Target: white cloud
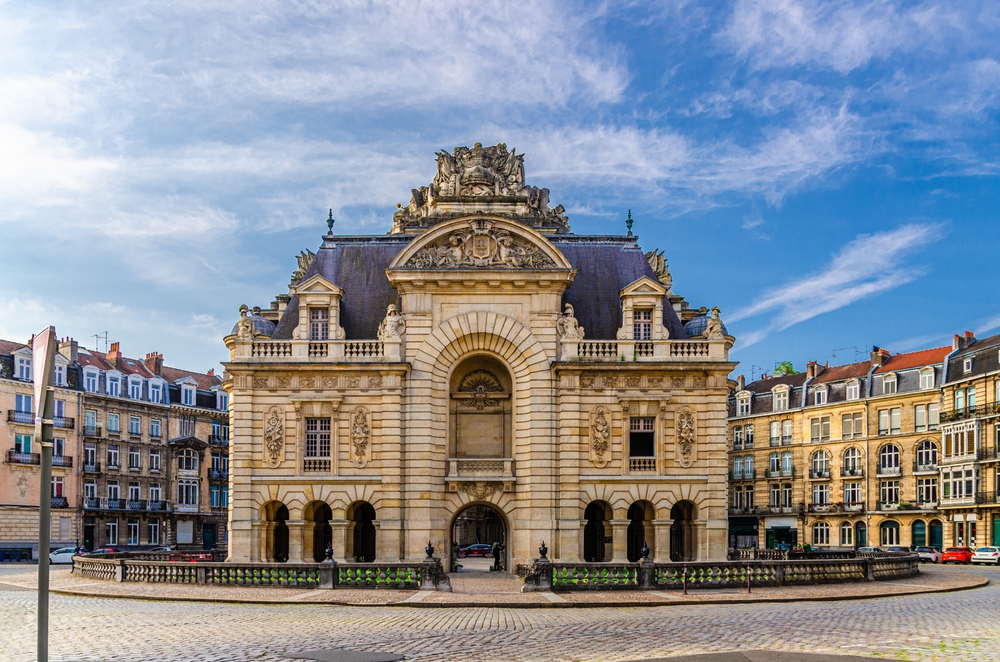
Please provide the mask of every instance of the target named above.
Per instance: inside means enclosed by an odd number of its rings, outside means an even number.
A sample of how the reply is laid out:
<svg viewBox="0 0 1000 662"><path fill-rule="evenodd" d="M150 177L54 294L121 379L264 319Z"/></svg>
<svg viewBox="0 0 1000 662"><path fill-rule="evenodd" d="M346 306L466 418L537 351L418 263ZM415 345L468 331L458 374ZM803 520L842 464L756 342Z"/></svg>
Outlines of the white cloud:
<svg viewBox="0 0 1000 662"><path fill-rule="evenodd" d="M850 305L855 302L896 288L912 281L923 275L923 269L904 263L906 258L918 249L941 238L945 228L940 224L909 224L891 231L859 236L836 253L827 267L818 273L766 292L750 305L735 311L726 321L736 322L764 315L768 318L765 328L754 330L744 335L741 344L745 347L760 341L770 332L783 330L812 318Z"/></svg>

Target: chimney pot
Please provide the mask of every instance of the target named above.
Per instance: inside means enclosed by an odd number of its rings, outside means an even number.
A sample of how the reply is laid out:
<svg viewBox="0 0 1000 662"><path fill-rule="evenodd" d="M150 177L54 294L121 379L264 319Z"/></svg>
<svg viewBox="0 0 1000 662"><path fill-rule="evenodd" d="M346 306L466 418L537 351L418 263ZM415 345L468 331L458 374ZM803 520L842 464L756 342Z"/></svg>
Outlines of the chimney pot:
<svg viewBox="0 0 1000 662"><path fill-rule="evenodd" d="M144 363L145 367L152 373L158 376L162 376L163 358L162 354L156 352L147 353Z"/></svg>

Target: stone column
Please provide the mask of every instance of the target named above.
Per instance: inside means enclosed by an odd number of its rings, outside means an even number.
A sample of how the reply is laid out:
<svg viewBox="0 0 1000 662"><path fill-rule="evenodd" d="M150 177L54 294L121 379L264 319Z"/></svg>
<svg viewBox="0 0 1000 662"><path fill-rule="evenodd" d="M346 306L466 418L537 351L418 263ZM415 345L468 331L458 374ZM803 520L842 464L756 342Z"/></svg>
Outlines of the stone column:
<svg viewBox="0 0 1000 662"><path fill-rule="evenodd" d="M706 520L700 519L693 521L691 527L695 535L695 540L696 544L694 547L695 557L694 561L705 561L711 559L711 546L708 534L707 524Z"/></svg>
<svg viewBox="0 0 1000 662"><path fill-rule="evenodd" d="M305 551L304 536L307 522L303 520L286 520L286 524L288 528L289 536L289 548L288 560L293 563L302 562L312 562L312 559L305 559L303 555Z"/></svg>
<svg viewBox="0 0 1000 662"><path fill-rule="evenodd" d="M655 525L655 546L653 549L653 560L657 562L670 562L670 530L673 523L673 519L658 519L653 522Z"/></svg>
<svg viewBox="0 0 1000 662"><path fill-rule="evenodd" d="M248 549L249 559L252 562L263 560L261 556L262 548L261 541L263 522L252 522L251 526ZM235 560L231 551L229 560ZM234 531L230 530L229 534L231 539ZM234 549L231 544L230 549Z"/></svg>
<svg viewBox="0 0 1000 662"><path fill-rule="evenodd" d="M259 549L260 556L259 560L263 562L274 562L274 530L277 522L267 521L262 523L259 528L262 540Z"/></svg>
<svg viewBox="0 0 1000 662"><path fill-rule="evenodd" d="M332 530L333 559L339 563L353 561L353 558L347 558L347 539L349 522L345 520L332 519L330 522Z"/></svg>
<svg viewBox="0 0 1000 662"><path fill-rule="evenodd" d="M628 562L627 553L628 527L631 522L627 519L616 519L611 521L613 532L613 556L611 560L615 562Z"/></svg>

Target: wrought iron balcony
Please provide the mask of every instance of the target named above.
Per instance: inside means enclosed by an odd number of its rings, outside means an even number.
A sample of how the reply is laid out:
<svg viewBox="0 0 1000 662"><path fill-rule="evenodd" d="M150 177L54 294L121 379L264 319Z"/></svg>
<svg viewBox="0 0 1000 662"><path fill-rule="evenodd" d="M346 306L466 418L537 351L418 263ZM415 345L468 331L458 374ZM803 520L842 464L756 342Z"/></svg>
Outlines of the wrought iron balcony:
<svg viewBox="0 0 1000 662"><path fill-rule="evenodd" d="M889 511L900 510L900 502L897 501L893 502L888 502L876 501L876 511Z"/></svg>
<svg viewBox="0 0 1000 662"><path fill-rule="evenodd" d="M809 512L819 513L828 512L837 512L833 504L828 502L824 503L809 503L808 508Z"/></svg>
<svg viewBox="0 0 1000 662"><path fill-rule="evenodd" d="M730 471L730 480L754 480L756 477L756 469L744 469L741 471Z"/></svg>
<svg viewBox="0 0 1000 662"><path fill-rule="evenodd" d="M227 480L229 472L217 469L211 469L209 473L210 480ZM310 471L308 463L316 460L307 459L303 461L306 463L305 471ZM327 458L326 463L326 471L330 470L329 460Z"/></svg>
<svg viewBox="0 0 1000 662"><path fill-rule="evenodd" d="M805 512L805 503L798 503L793 505L771 505L767 507L770 514L801 514Z"/></svg>
<svg viewBox="0 0 1000 662"><path fill-rule="evenodd" d="M92 463L84 463L82 467L84 473L100 473L101 469L101 465L100 462L96 462Z"/></svg>
<svg viewBox="0 0 1000 662"><path fill-rule="evenodd" d="M979 461L983 461L992 460L1000 458L1000 447L995 447L991 448L981 448L976 451L976 459Z"/></svg>
<svg viewBox="0 0 1000 662"><path fill-rule="evenodd" d="M29 412L13 410L8 410L7 422L30 425L34 425L34 412L27 411Z"/></svg>
<svg viewBox="0 0 1000 662"><path fill-rule="evenodd" d="M154 511L165 512L169 510L169 506L168 502L156 500L149 501L140 499L104 498L84 498L83 503L83 508L87 510L113 510L136 511Z"/></svg>
<svg viewBox="0 0 1000 662"><path fill-rule="evenodd" d="M126 510L147 510L147 501L139 499L128 499L126 503Z"/></svg>
<svg viewBox="0 0 1000 662"><path fill-rule="evenodd" d="M51 497L50 507L55 509L56 508L70 508L69 503L67 498L62 496L58 497Z"/></svg>
<svg viewBox="0 0 1000 662"><path fill-rule="evenodd" d="M149 500L147 506L148 504L148 510L153 511L165 511L169 510L169 506L168 502L160 500Z"/></svg>
<svg viewBox="0 0 1000 662"><path fill-rule="evenodd" d="M53 424L55 428L71 430L75 428L75 419L67 417L53 417Z"/></svg>
<svg viewBox="0 0 1000 662"><path fill-rule="evenodd" d="M995 415L1000 414L1000 403L989 403L971 407L967 407L960 409L954 409L940 413L940 422L945 423Z"/></svg>
<svg viewBox="0 0 1000 662"><path fill-rule="evenodd" d="M83 435L86 437L103 437L104 435L100 425L83 425Z"/></svg>
<svg viewBox="0 0 1000 662"><path fill-rule="evenodd" d="M986 492L977 492L975 499L976 504L989 504L1000 503L1000 493L993 491Z"/></svg>
<svg viewBox="0 0 1000 662"><path fill-rule="evenodd" d="M72 456L58 455L60 456L53 455L52 460L52 467L73 467L73 460Z"/></svg>
<svg viewBox="0 0 1000 662"><path fill-rule="evenodd" d="M829 469L811 469L809 475L810 479L817 480L830 479L831 473Z"/></svg>
<svg viewBox="0 0 1000 662"><path fill-rule="evenodd" d="M914 473L937 473L939 469L937 462L929 463L921 463L915 461L913 464L913 469Z"/></svg>
<svg viewBox="0 0 1000 662"><path fill-rule="evenodd" d="M863 477L864 473L864 469L860 467L854 468L848 468L842 467L840 471L840 477Z"/></svg>
<svg viewBox="0 0 1000 662"><path fill-rule="evenodd" d="M118 498L107 498L105 501L105 507L110 510L121 510L125 509L126 499Z"/></svg>
<svg viewBox="0 0 1000 662"><path fill-rule="evenodd" d="M784 446L791 445L792 443L792 436L790 435L783 435L781 438L781 445Z"/></svg>
<svg viewBox="0 0 1000 662"><path fill-rule="evenodd" d="M19 452L11 448L7 453L6 459L9 464L17 464L40 465L41 457L39 453L25 453Z"/></svg>
<svg viewBox="0 0 1000 662"><path fill-rule="evenodd" d="M214 445L227 446L229 445L229 438L219 435L211 435L209 438L209 443Z"/></svg>
<svg viewBox="0 0 1000 662"><path fill-rule="evenodd" d="M879 466L877 469L877 477L897 477L901 476L901 467L899 466L891 467L893 466Z"/></svg>

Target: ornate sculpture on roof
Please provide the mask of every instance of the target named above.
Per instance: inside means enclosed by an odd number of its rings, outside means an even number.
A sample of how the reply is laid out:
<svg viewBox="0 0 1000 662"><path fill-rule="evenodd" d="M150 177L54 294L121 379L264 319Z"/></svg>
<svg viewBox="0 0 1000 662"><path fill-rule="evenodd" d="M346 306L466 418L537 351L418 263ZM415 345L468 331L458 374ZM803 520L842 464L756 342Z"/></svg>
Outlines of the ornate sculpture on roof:
<svg viewBox="0 0 1000 662"><path fill-rule="evenodd" d="M705 331L705 337L710 340L720 340L724 338L725 332L720 316L720 307L712 307L712 317L708 319Z"/></svg>
<svg viewBox="0 0 1000 662"><path fill-rule="evenodd" d="M315 253L307 249L308 250L303 251L296 257L298 265L298 268L292 273L290 285L295 286L301 281L312 262L315 257Z"/></svg>
<svg viewBox="0 0 1000 662"><path fill-rule="evenodd" d="M405 321L403 317L398 314L395 304L390 304L387 309L386 316L380 324L377 331L377 337L382 340L392 338L398 338L402 336L405 331Z"/></svg>
<svg viewBox="0 0 1000 662"><path fill-rule="evenodd" d="M549 207L549 189L525 185L523 155L518 155L515 150L508 151L504 142L487 148L476 142L473 147L457 147L450 153L443 150L437 153L437 173L430 185L412 190L410 203L405 207L400 206L394 217L393 233L406 232L428 227L440 221L477 212L485 212L515 219L537 228L557 232L569 232L569 227L564 206Z"/></svg>
<svg viewBox="0 0 1000 662"><path fill-rule="evenodd" d="M557 320L556 324L557 332L561 340L583 340L585 332L584 328L580 326L574 315L574 307L570 304L566 302L564 311Z"/></svg>
<svg viewBox="0 0 1000 662"><path fill-rule="evenodd" d="M469 223L469 228L454 232L434 245L424 246L404 265L409 268L457 268L462 267L485 268L520 268L535 269L555 267L553 260L535 245L514 237L506 230L494 227L494 223L486 219L475 219Z"/></svg>
<svg viewBox="0 0 1000 662"><path fill-rule="evenodd" d="M670 275L663 251L653 250L645 253L646 258L655 275L660 283L666 287L669 293L672 283L672 276Z"/></svg>

